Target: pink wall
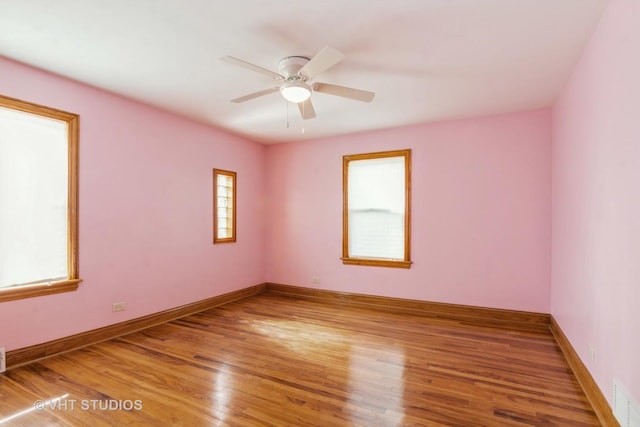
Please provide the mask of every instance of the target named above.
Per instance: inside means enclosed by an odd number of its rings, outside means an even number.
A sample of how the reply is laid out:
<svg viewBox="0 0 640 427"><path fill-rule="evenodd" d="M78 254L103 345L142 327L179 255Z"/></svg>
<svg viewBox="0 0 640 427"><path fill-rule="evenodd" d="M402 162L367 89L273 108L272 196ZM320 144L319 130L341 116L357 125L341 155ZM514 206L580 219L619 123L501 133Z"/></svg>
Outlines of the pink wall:
<svg viewBox="0 0 640 427"><path fill-rule="evenodd" d="M621 380L636 401L640 402L640 257L640 78L640 1L612 0L609 5L569 84L553 109L552 266L552 288L551 311L607 397L611 399L614 378ZM595 349L595 359L591 360L588 349L591 344Z"/></svg>
<svg viewBox="0 0 640 427"><path fill-rule="evenodd" d="M439 123L313 141L269 146L267 150L267 192L269 199L266 264L267 280L272 282L375 295L542 312L549 312L550 246L550 115L547 110ZM340 260L342 243L342 155L404 148L412 148L412 259L414 263L410 270L342 265ZM312 283L312 276L320 277L320 284Z"/></svg>
<svg viewBox="0 0 640 427"><path fill-rule="evenodd" d="M75 292L0 303L0 344L9 350L27 346L171 308L263 282L264 276L264 224L262 220L264 185L265 147L147 106L0 58L0 93L81 114L80 157L80 273L84 281ZM234 244L212 245L212 171L214 167L238 171L238 242ZM111 302L126 301L127 311L111 313Z"/></svg>

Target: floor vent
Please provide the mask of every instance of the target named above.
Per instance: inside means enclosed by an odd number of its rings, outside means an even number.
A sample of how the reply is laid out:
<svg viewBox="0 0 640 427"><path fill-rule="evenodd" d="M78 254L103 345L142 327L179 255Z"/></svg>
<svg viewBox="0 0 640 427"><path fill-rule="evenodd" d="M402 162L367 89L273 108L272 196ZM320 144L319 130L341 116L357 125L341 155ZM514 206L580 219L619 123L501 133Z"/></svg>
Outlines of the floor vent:
<svg viewBox="0 0 640 427"><path fill-rule="evenodd" d="M614 380L613 399L613 411L614 415L622 427L640 427L640 410L638 405L633 402L630 395L618 380Z"/></svg>

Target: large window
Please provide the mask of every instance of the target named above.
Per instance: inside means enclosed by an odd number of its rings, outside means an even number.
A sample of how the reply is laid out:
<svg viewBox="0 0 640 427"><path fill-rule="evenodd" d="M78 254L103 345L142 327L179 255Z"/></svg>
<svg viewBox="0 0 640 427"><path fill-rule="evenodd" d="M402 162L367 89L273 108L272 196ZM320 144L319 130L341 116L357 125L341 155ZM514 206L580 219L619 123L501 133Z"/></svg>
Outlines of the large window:
<svg viewBox="0 0 640 427"><path fill-rule="evenodd" d="M214 193L214 219L213 223L214 229L214 238L213 243L236 242L236 173L224 170L213 169Z"/></svg>
<svg viewBox="0 0 640 427"><path fill-rule="evenodd" d="M410 268L410 150L393 151L343 156L343 263L350 264L405 268Z"/></svg>
<svg viewBox="0 0 640 427"><path fill-rule="evenodd" d="M0 301L10 300L75 290L81 281L78 270L78 115L0 96Z"/></svg>

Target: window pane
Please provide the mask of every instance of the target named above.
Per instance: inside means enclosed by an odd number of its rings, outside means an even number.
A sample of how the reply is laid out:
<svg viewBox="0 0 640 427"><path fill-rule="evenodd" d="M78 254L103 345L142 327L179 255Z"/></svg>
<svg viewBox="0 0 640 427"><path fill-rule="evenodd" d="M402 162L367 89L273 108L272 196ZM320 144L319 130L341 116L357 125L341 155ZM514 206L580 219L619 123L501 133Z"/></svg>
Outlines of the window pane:
<svg viewBox="0 0 640 427"><path fill-rule="evenodd" d="M349 161L349 208L354 210L361 209L373 209L386 210L399 213L404 213L405 201L405 194L404 190L405 182L405 162L404 157L389 157L374 159Z"/></svg>
<svg viewBox="0 0 640 427"><path fill-rule="evenodd" d="M372 210L349 210L350 233L349 240L350 244L349 253L351 257L362 258L404 259L404 215L400 213L396 213L389 211L370 209Z"/></svg>
<svg viewBox="0 0 640 427"><path fill-rule="evenodd" d="M236 196L234 187L236 176L235 172L214 169L214 243L231 242L235 241L235 211Z"/></svg>
<svg viewBox="0 0 640 427"><path fill-rule="evenodd" d="M67 278L67 208L68 172L67 149L67 126L65 122L11 109L0 107L0 213L0 287L54 279L60 280Z"/></svg>
<svg viewBox="0 0 640 427"><path fill-rule="evenodd" d="M349 165L348 177L349 187L348 201L349 211L349 257L404 259L405 162L403 157L387 157L383 158L351 161Z"/></svg>

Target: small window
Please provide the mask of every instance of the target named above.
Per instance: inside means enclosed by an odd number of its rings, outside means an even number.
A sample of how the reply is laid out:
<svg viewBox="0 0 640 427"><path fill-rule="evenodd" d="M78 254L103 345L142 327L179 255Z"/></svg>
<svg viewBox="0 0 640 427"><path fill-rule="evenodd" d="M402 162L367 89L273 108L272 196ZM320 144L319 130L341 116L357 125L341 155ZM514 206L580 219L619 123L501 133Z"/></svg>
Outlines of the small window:
<svg viewBox="0 0 640 427"><path fill-rule="evenodd" d="M348 264L406 268L410 268L410 150L393 151L343 156L343 263Z"/></svg>
<svg viewBox="0 0 640 427"><path fill-rule="evenodd" d="M213 243L224 243L236 241L236 190L237 186L236 173L224 170L213 169L214 193L214 219L213 223L214 231L214 236Z"/></svg>
<svg viewBox="0 0 640 427"><path fill-rule="evenodd" d="M0 301L4 301L75 290L81 281L78 268L78 115L0 96Z"/></svg>

